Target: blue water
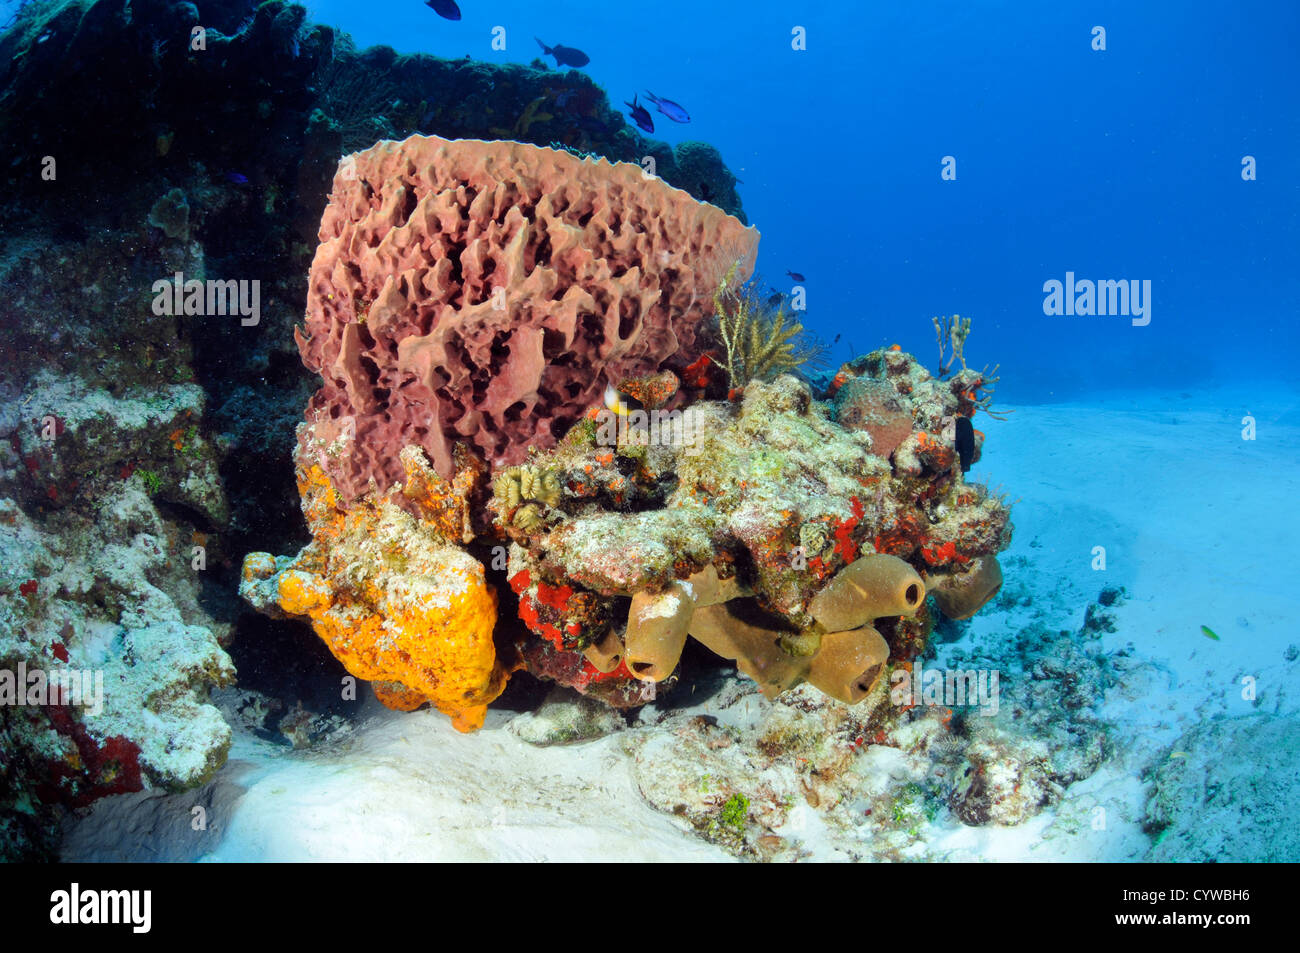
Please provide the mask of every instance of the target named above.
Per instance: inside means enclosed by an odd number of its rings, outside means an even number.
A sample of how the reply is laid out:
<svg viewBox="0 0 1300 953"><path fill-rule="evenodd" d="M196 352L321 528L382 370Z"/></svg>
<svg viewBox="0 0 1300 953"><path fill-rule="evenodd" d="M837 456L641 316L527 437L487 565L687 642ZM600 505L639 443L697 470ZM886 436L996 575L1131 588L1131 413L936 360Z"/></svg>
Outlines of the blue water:
<svg viewBox="0 0 1300 953"><path fill-rule="evenodd" d="M1152 386L1187 390L1259 377L1294 381L1300 289L1300 108L1300 4L1292 2L1039 2L816 3L661 0L653 4L463 0L461 22L446 22L417 0L312 0L312 18L350 31L360 46L383 43L402 51L526 64L541 53L532 37L581 48L592 57L587 71L618 104L647 89L685 104L694 121L680 126L655 113L657 139L711 141L743 182L740 190L749 219L763 232L759 271L781 286L789 269L806 276L810 324L835 345L835 362L891 342L931 360L936 355L931 316L956 312L974 319L967 355L974 366L1002 362L1004 398L1027 401L1075 398L1102 390ZM1137 328L1125 316L1046 316L1043 284L1068 272L1082 278L1151 281L1151 323ZM1257 180L1242 181L1242 158L1256 157ZM943 156L956 159L956 180L941 180ZM795 26L806 27L806 51L791 49ZM1106 51L1091 49L1096 25L1106 29ZM506 28L504 52L489 45L496 26Z"/></svg>

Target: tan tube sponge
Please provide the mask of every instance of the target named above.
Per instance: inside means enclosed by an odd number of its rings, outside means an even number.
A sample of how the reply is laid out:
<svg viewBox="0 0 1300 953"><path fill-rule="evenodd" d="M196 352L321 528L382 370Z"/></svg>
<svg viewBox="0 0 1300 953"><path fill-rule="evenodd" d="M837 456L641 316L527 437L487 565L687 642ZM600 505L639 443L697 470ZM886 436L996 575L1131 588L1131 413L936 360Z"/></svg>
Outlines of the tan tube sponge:
<svg viewBox="0 0 1300 953"><path fill-rule="evenodd" d="M974 561L966 572L931 576L931 592L941 612L950 619L961 620L970 618L997 593L1003 583L1003 576L997 559L992 556L984 556Z"/></svg>
<svg viewBox="0 0 1300 953"><path fill-rule="evenodd" d="M585 658L602 674L614 671L623 660L625 652L623 643L616 631L610 630L601 642L591 645L582 652Z"/></svg>
<svg viewBox="0 0 1300 953"><path fill-rule="evenodd" d="M657 682L668 678L676 667L685 644L695 605L691 590L677 580L661 593L639 592L633 595L625 638L626 662L629 671L638 679Z"/></svg>
<svg viewBox="0 0 1300 953"><path fill-rule="evenodd" d="M688 578L687 583L692 592L696 606L709 606L752 595L750 590L742 586L738 578L734 576L727 579L721 579L715 567L711 564Z"/></svg>
<svg viewBox="0 0 1300 953"><path fill-rule="evenodd" d="M739 671L757 682L764 695L772 698L801 681L808 666L808 659L792 657L780 647L780 639L785 632L734 616L725 603L697 609L691 621L690 634L711 650L722 657L736 660Z"/></svg>
<svg viewBox="0 0 1300 953"><path fill-rule="evenodd" d="M807 676L808 681L826 695L848 704L856 704L866 697L882 674L889 655L889 648L882 636L870 625L851 631L828 633L822 637L820 651L813 657Z"/></svg>
<svg viewBox="0 0 1300 953"><path fill-rule="evenodd" d="M841 632L859 628L878 618L889 616L911 616L923 605L926 589L924 581L908 563L894 555L872 554L859 559L843 569L832 581L813 598L809 610L818 623L829 632Z"/></svg>

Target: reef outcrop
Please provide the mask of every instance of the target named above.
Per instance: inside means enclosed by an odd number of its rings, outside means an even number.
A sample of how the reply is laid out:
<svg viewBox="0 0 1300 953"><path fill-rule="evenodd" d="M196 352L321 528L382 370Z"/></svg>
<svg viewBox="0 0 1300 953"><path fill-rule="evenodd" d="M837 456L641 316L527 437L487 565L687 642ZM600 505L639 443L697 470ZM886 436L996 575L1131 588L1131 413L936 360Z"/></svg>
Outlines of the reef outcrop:
<svg viewBox="0 0 1300 953"><path fill-rule="evenodd" d="M526 625L559 652L586 656L567 682L584 691L594 684L637 680L661 683L674 671L688 635L737 663L770 697L805 681L847 703L866 698L891 658L904 662L922 650L932 621L925 603L926 577L946 585L948 577L985 559L993 566L1011 531L1006 505L983 488L963 482L954 454L941 443L943 422L959 409L948 383L933 380L906 354L875 355L882 366L904 367L915 385L903 400L918 430L908 440L934 448L923 465L899 474L896 462L875 453L870 433L839 426L827 405L813 399L809 386L789 375L748 384L742 403L699 401L673 414L634 422L622 441L606 442L596 422L584 422L551 452L534 454L531 466L554 477L564 491L520 526L509 500L493 500L499 526L512 537L508 575ZM603 671L593 656L622 659L620 667ZM643 696L625 686L619 696L636 705Z"/></svg>
<svg viewBox="0 0 1300 953"><path fill-rule="evenodd" d="M371 681L385 704L406 709L430 700L463 730L474 729L512 671L520 667L621 708L640 705L671 685L690 637L738 665L771 698L805 681L846 704L865 700L890 667L922 652L932 621L924 599L932 587L944 612L966 618L993 595L1001 579L995 555L1009 542L1008 508L983 487L966 483L952 434L958 419L980 409L983 378L972 370L937 379L899 349L877 351L841 369L821 402L807 382L789 374L731 381L727 400L713 400L706 368L719 369L718 288L738 288L751 269L758 233L633 167L510 142L453 141L418 136L348 155L339 165L309 280L306 328L296 334L304 362L324 379L298 432L297 481L314 541L293 559L258 552L246 558L241 592L260 610L304 617L352 674ZM498 601L523 627L496 626ZM490 569L469 554L494 551Z"/></svg>
<svg viewBox="0 0 1300 953"><path fill-rule="evenodd" d="M403 710L429 700L465 731L476 727L512 672L521 667L618 707L638 706L671 685L689 637L731 660L771 698L805 681L844 703L862 702L889 668L922 652L932 625L927 588L947 614L967 619L1002 582L996 556L1010 539L1009 508L981 486L966 483L952 436L957 420L983 407L978 372L937 378L895 347L842 367L824 401L793 374L729 381L729 400L713 400L702 368L722 368L714 310L720 287L737 287L749 274L758 233L632 167L515 144L414 137L344 157L335 178L308 287L307 325L297 336L303 361L324 380L299 429L298 482L313 541L294 560L253 553L244 563L242 593L254 607L307 618L348 671L373 682L383 703ZM496 626L498 599L524 632ZM468 553L494 547L490 570Z"/></svg>
<svg viewBox="0 0 1300 953"><path fill-rule="evenodd" d="M711 282L734 282L753 256L755 233L632 169L510 143L452 142L420 137L382 144L341 162L311 279L307 330L298 337L304 360L326 379L299 431L298 480L314 541L293 560L258 553L247 557L242 592L258 609L306 617L340 660L394 708L430 701L468 731L519 666L621 708L643 704L672 683L688 638L735 662L771 698L804 682L849 705L869 697L893 661L906 662L923 650L932 622L924 597L933 586L946 612L965 618L992 596L1001 580L995 554L1009 542L1008 507L982 487L965 483L951 433L958 417L976 412L982 380L974 371L939 380L898 349L878 351L841 369L823 403L800 378L753 379L719 402L682 383L718 359L710 319ZM429 578L456 581L453 587L412 613L412 592L425 596ZM897 434L873 432L872 400L890 411ZM468 553L508 543L508 559L492 558L492 574ZM494 625L498 598L523 625L522 635Z"/></svg>

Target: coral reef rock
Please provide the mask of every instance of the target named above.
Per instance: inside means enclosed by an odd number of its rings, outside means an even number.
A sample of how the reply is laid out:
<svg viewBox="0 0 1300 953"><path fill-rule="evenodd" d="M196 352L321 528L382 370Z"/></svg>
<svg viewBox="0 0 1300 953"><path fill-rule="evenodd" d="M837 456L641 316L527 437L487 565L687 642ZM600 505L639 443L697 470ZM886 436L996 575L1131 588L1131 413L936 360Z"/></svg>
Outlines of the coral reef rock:
<svg viewBox="0 0 1300 953"><path fill-rule="evenodd" d="M371 681L384 703L403 710L429 701L471 731L518 667L620 708L641 706L672 687L689 636L731 660L771 698L804 682L845 703L862 702L889 670L923 651L933 622L926 589L964 619L992 597L1001 578L996 556L1010 540L1009 508L983 487L965 483L950 433L957 418L980 410L980 375L935 379L901 350L878 351L844 368L834 382L843 394L863 383L911 424L888 448L854 415L817 401L808 383L788 374L732 388L729 401L710 401L700 368L718 361L710 309L719 288L748 276L756 250L757 232L633 167L512 142L453 141L417 136L344 157L338 168L309 279L306 327L296 334L304 363L323 377L298 433L297 483L313 540L295 559L254 552L245 561L241 592L267 614L305 617L352 674Z"/></svg>
<svg viewBox="0 0 1300 953"><path fill-rule="evenodd" d="M847 702L862 699L882 672L886 657L911 658L924 644L930 621L922 572L937 583L984 558L992 562L1011 536L1007 507L980 487L962 482L952 452L933 455L919 472L896 476L889 460L874 452L870 435L836 425L805 384L786 374L770 383L751 381L741 404L702 401L657 421L648 419L614 443L591 420L574 428L555 450L533 456L537 470L557 474L564 493L551 504L538 506L521 527L518 500L493 500L500 526L513 537L508 572L525 623L559 652L584 654L567 682L582 691L632 679L662 682L674 671L688 633L737 663L772 696L806 679ZM937 430L958 405L950 390L936 385L914 411L920 428L927 419ZM915 436L944 451L940 434L921 429ZM593 655L621 662L603 670ZM646 700L628 689L628 705Z"/></svg>
<svg viewBox="0 0 1300 953"><path fill-rule="evenodd" d="M91 523L73 507L34 521L12 499L0 499L0 728L5 740L0 766L0 856L49 856L49 833L64 808L85 806L100 796L152 788L177 790L203 783L224 763L231 740L230 728L207 699L209 688L234 681L234 669L211 622L198 605L199 587L190 557L190 541L162 519L137 481L105 490Z"/></svg>

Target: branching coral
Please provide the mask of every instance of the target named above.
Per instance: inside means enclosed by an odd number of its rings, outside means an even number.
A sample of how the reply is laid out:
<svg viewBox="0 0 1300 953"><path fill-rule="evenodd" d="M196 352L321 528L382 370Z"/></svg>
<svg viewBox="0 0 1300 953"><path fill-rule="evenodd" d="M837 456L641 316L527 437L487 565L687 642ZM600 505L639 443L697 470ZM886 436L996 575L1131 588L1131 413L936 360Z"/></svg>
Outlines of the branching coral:
<svg viewBox="0 0 1300 953"><path fill-rule="evenodd" d="M744 282L740 278L741 261L736 260L718 283L713 299L718 333L725 352L725 367L732 391L739 391L752 380L773 378L781 373L792 371L804 365L817 366L823 358L824 348L806 332L805 327L787 315L785 300L774 306L759 292L760 285L755 281Z"/></svg>
<svg viewBox="0 0 1300 953"><path fill-rule="evenodd" d="M951 318L945 315L932 318L939 350L939 361L938 376L945 377L951 369L954 361L959 361L963 370L967 369L964 354L964 344L971 330L971 319L954 314ZM946 342L951 346L951 351L947 351ZM949 361L944 363L946 353Z"/></svg>
<svg viewBox="0 0 1300 953"><path fill-rule="evenodd" d="M1000 379L997 373L1000 365L977 372L968 368L964 355L964 346L971 330L971 319L954 314L951 318L946 316L932 318L939 350L939 364L937 376L941 379L947 376L952 369L954 362L960 362L961 370L951 379L961 386L961 394L972 405L971 414L977 409L982 410L995 419L1004 419L1007 412L996 412L991 407L993 387Z"/></svg>

